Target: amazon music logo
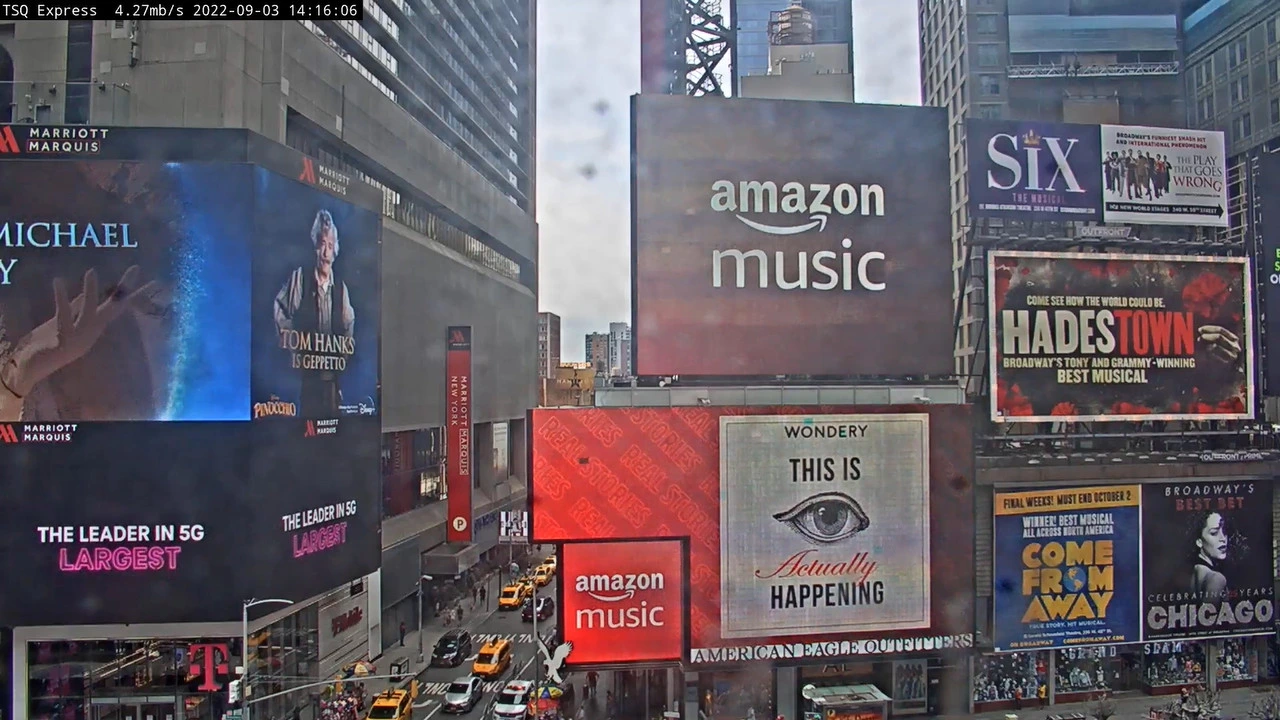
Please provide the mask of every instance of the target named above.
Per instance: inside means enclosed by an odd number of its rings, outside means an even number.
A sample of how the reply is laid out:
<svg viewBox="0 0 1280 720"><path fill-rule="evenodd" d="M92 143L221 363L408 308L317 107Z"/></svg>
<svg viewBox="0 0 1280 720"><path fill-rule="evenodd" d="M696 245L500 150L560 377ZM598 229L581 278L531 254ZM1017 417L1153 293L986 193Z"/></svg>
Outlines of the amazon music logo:
<svg viewBox="0 0 1280 720"><path fill-rule="evenodd" d="M674 660L682 659L684 644L684 545L680 540L637 541L566 543L561 550L561 566L565 579L563 603L564 641L573 644L573 664Z"/></svg>

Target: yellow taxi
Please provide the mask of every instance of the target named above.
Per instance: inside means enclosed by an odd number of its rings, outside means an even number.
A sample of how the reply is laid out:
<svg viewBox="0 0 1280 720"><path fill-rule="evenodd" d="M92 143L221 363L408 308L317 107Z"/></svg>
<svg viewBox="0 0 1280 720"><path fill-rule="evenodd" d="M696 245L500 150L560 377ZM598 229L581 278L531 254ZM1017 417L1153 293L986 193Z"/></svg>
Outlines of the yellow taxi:
<svg viewBox="0 0 1280 720"><path fill-rule="evenodd" d="M499 610L518 610L525 600L532 595L533 587L529 583L521 581L504 587L499 596L498 601L498 606Z"/></svg>
<svg viewBox="0 0 1280 720"><path fill-rule="evenodd" d="M412 720L413 710L413 701L416 696L417 686L415 682L410 690L398 689L390 689L375 696L367 717L368 720Z"/></svg>
<svg viewBox="0 0 1280 720"><path fill-rule="evenodd" d="M554 553L545 559L542 565L550 567L553 572L557 569L557 557Z"/></svg>
<svg viewBox="0 0 1280 720"><path fill-rule="evenodd" d="M482 646L473 664L473 674L488 679L500 677L510 666L512 661L512 644L510 640L501 638L489 642Z"/></svg>
<svg viewBox="0 0 1280 720"><path fill-rule="evenodd" d="M544 587L551 583L554 576L554 570L545 565L542 565L535 569L533 576L533 582L539 587Z"/></svg>

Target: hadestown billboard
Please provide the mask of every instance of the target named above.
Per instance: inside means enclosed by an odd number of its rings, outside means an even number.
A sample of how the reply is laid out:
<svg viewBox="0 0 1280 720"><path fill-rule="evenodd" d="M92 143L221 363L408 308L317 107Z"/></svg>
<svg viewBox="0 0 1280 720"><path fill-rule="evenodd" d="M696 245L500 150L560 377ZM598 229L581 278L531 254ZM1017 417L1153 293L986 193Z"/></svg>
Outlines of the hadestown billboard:
<svg viewBox="0 0 1280 720"><path fill-rule="evenodd" d="M633 98L633 285L636 370L639 375L736 376L794 374L827 376L944 375L953 372L946 112L936 108L642 95Z"/></svg>

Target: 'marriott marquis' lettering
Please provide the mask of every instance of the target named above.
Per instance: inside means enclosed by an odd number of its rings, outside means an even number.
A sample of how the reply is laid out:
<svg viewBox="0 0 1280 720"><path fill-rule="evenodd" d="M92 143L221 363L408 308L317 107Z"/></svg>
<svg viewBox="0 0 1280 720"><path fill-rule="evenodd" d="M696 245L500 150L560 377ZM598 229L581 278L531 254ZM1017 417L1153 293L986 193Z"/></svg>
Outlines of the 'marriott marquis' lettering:
<svg viewBox="0 0 1280 720"><path fill-rule="evenodd" d="M137 242L130 237L130 225L126 223L70 223L38 221L34 222L7 222L0 224L0 246L7 248L33 248L40 249L63 248L79 249L83 248L106 249L137 248ZM0 258L0 285L11 285L12 273L20 258L14 257Z"/></svg>
<svg viewBox="0 0 1280 720"><path fill-rule="evenodd" d="M771 181L741 181L718 180L712 183L711 209L716 212L730 212L747 227L771 235L795 235L813 230L824 231L831 213L842 215L884 216L884 189L878 184L854 186L850 184L783 182L781 186ZM878 251L863 252L855 262L853 253L822 250L811 254L804 250L797 253L796 279L788 280L786 251L774 252L774 285L781 290L803 289L852 291L857 286L869 291L883 291L886 285L871 278L871 262L887 260L885 254ZM759 288L769 288L769 256L763 249L712 250L712 287L724 287L723 268L726 260L733 260L735 273L732 287L745 288L747 281L747 259L755 260ZM807 223L781 225L745 217L742 213L763 214L808 215ZM853 244L851 238L844 238L839 242L842 249L849 250ZM811 281L808 273L811 267L816 277Z"/></svg>

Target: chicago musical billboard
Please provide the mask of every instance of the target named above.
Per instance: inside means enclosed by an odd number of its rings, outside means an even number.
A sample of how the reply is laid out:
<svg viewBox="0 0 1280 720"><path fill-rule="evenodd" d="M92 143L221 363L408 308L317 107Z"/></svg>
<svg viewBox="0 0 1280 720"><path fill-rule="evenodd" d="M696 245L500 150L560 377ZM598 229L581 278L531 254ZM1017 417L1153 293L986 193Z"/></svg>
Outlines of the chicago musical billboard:
<svg viewBox="0 0 1280 720"><path fill-rule="evenodd" d="M1255 416L1254 349L1252 338L1252 279L1246 258L1077 253L994 251L988 253L990 380L992 391L991 418L996 422L1246 419Z"/></svg>
<svg viewBox="0 0 1280 720"><path fill-rule="evenodd" d="M1214 482L1173 482L1144 485L1142 497L1143 539L1143 609L1145 640L1166 640L1274 633L1274 571L1272 505L1273 486L1267 480L1235 480Z"/></svg>
<svg viewBox="0 0 1280 720"><path fill-rule="evenodd" d="M949 375L954 373L947 159L948 143L945 112L937 108L745 99L724 100L641 94L632 100L633 319L636 374L641 375Z"/></svg>
<svg viewBox="0 0 1280 720"><path fill-rule="evenodd" d="M973 514L953 511L972 504L971 418L968 406L860 406L856 407L685 407L654 409L538 409L531 412L531 542L538 543L688 538L690 659L695 664L873 655L971 646L973 626Z"/></svg>
<svg viewBox="0 0 1280 720"><path fill-rule="evenodd" d="M301 416L250 422L295 404L288 373L279 374L264 412L254 397L266 357L260 348L278 349L275 329L259 345L254 332L265 317L274 329L273 301L284 278L270 271L301 234L279 207L321 203L343 219L346 286L368 329L354 338L364 383L377 399L378 268L380 224L374 214L247 164L210 162L135 162L108 160L0 161L0 265L4 268L0 291L0 471L7 481L0 512L6 519L0 562L7 576L25 578L24 592L0 597L0 622L10 625L230 620L238 617L243 597L305 597L375 569L380 556L378 464L380 429L377 417L354 418L324 445L304 444L309 427ZM282 222L263 224L254 206L274 204Z"/></svg>

